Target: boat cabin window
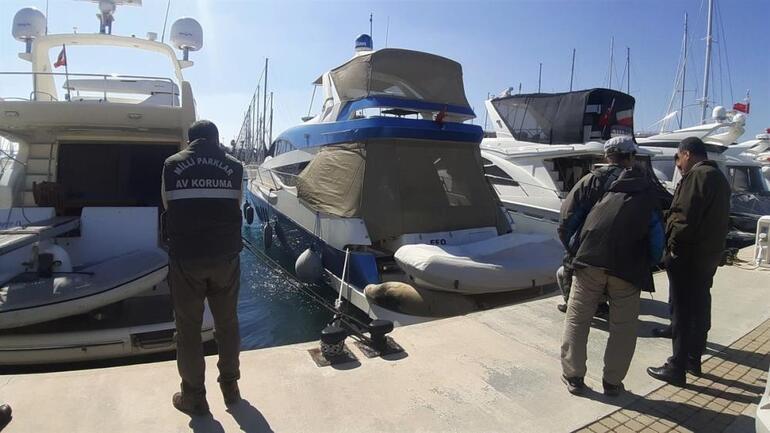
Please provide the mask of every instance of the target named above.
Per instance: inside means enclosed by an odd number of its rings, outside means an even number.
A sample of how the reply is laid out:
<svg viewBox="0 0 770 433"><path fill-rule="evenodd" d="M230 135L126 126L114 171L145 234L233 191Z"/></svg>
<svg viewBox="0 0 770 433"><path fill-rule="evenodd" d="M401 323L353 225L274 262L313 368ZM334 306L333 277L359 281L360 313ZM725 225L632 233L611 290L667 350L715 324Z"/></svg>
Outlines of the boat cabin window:
<svg viewBox="0 0 770 433"><path fill-rule="evenodd" d="M728 176L733 192L738 193L763 193L767 191L767 189L760 167L728 167Z"/></svg>
<svg viewBox="0 0 770 433"><path fill-rule="evenodd" d="M267 153L267 157L268 156L274 157L279 155L290 151L295 149L291 142L282 139L278 139L273 142L270 147Z"/></svg>
<svg viewBox="0 0 770 433"><path fill-rule="evenodd" d="M161 175L165 159L178 151L179 144L83 143L71 142L59 144L57 174L57 183L63 192L63 205L67 214L78 214L83 207L94 206L162 206L160 194L161 184Z"/></svg>
<svg viewBox="0 0 770 433"><path fill-rule="evenodd" d="M577 182L594 169L597 164L601 164L605 162L604 158L598 155L587 155L585 156L576 156L561 158L555 158L551 160L554 166L554 171L558 173L558 180L562 182L562 192L569 192Z"/></svg>
<svg viewBox="0 0 770 433"><path fill-rule="evenodd" d="M494 185L519 186L519 183L516 181L507 173L499 167L490 161L482 157L482 161L485 175L489 182Z"/></svg>
<svg viewBox="0 0 770 433"><path fill-rule="evenodd" d="M297 163L283 166L273 169L272 172L275 176L279 178L282 183L287 186L296 186L297 182L297 177L304 169L309 163L309 161L305 161L303 162Z"/></svg>
<svg viewBox="0 0 770 433"><path fill-rule="evenodd" d="M662 176L664 181L672 181L674 177L675 169L676 171L675 163L673 159L666 158L664 159L654 159L651 161L652 167L655 173L659 178Z"/></svg>

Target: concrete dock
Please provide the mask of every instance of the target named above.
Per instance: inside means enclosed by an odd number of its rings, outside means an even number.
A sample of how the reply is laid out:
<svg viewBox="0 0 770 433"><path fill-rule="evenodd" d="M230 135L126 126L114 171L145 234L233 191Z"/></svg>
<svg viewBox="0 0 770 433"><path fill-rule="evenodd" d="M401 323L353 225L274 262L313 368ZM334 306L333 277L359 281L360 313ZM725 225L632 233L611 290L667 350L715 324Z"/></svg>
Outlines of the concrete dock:
<svg viewBox="0 0 770 433"><path fill-rule="evenodd" d="M760 392L766 381L770 335L770 271L740 266L720 267L715 279L709 349L711 357L704 365L707 376L681 390L654 380L645 373L645 367L662 364L671 351L671 340L651 338L651 328L668 322L666 274L657 274L654 299L644 292L636 353L625 384L629 392L614 399L601 395L601 366L607 335L606 321L596 320L589 339L589 371L586 381L594 391L584 398L570 395L560 380L559 350L564 316L556 310L559 295L494 310L397 329L390 335L407 351L404 355L369 359L349 340L348 346L359 361L331 367L317 367L308 352L316 342L242 353L241 389L245 402L226 410L216 382L216 357L207 357L207 387L212 416L191 418L173 409L170 396L178 389L179 382L174 361L68 372L1 376L0 399L12 404L15 418L2 433L37 432L504 432L635 431L702 431L700 427L688 426L687 420L707 411L720 422L702 422L712 431L753 431L752 393ZM657 411L649 408L657 402L666 407Z"/></svg>

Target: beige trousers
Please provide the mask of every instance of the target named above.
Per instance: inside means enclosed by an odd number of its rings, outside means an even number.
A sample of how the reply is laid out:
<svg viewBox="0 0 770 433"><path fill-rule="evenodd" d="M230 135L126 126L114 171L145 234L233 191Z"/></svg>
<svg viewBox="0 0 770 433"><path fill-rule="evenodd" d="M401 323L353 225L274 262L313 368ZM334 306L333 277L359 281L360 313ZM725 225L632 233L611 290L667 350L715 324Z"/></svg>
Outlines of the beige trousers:
<svg viewBox="0 0 770 433"><path fill-rule="evenodd" d="M625 280L606 274L603 270L594 267L576 268L567 308L561 351L561 361L563 373L566 377L584 377L586 373L587 345L590 327L598 302L605 293L609 300L610 309L609 320L609 339L605 350L603 379L610 384L617 385L625 378L635 350L641 291Z"/></svg>

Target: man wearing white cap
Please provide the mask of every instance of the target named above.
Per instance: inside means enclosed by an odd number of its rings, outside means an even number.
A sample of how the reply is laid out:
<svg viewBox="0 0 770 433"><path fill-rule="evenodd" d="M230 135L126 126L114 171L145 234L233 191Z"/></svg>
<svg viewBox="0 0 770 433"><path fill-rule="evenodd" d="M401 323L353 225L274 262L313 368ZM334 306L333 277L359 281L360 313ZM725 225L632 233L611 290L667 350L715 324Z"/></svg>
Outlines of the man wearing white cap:
<svg viewBox="0 0 770 433"><path fill-rule="evenodd" d="M605 294L609 299L609 338L604 358L603 387L605 395L616 396L624 389L622 381L627 373L635 348L640 299L640 290L654 290L651 269L661 258L665 241L661 215L651 178L641 169L633 165L636 146L631 136L611 138L605 145L605 153L610 164L622 167L618 176L604 188L605 192L579 221L580 226L568 240L568 246L574 253L573 264L575 268L574 283L569 297L561 353L562 379L572 394L582 394L585 390L584 377L586 373L587 343L591 321L598 302ZM577 209L578 215L584 209Z"/></svg>
<svg viewBox="0 0 770 433"><path fill-rule="evenodd" d="M562 313L566 313L568 300L574 272L572 261L579 247L579 235L586 217L593 207L604 195L609 186L619 177L623 170L633 166L634 158L637 148L632 138L628 136L613 137L605 143L605 155L609 164L592 171L577 182L566 197L562 205L560 215L560 223L557 231L566 251L564 264L557 272L557 281L562 293L565 302L557 306ZM595 315L599 317L606 318L610 308L603 298L598 304Z"/></svg>

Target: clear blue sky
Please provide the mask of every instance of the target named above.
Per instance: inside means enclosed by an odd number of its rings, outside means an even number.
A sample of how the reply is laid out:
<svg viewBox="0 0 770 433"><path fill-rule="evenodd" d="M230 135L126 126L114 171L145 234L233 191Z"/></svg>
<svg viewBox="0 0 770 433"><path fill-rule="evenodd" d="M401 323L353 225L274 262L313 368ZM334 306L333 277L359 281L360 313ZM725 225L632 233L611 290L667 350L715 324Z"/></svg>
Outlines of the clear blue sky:
<svg viewBox="0 0 770 433"><path fill-rule="evenodd" d="M689 12L692 39L686 104L693 104L702 84L705 25L705 0L672 0L404 1L298 1L172 0L169 24L182 15L197 18L204 27L204 49L191 55L197 66L184 71L196 94L200 117L218 122L224 142L236 133L266 57L270 58L269 86L275 93L275 134L295 124L307 113L312 89L310 83L323 72L347 60L352 54L354 37L369 30L369 13L374 13L374 47L383 47L389 20L388 46L432 52L455 60L463 64L466 91L481 124L484 120L483 102L488 92L499 93L502 89L522 83L523 92L537 91L538 63L543 62L542 91L567 91L572 50L576 47L575 89L607 86L610 37L615 37L615 88L624 69L626 46L631 48L631 94L636 97L635 129L642 130L663 116L671 93L680 49L684 13ZM718 76L711 94L717 102L729 106L743 98L747 89L751 89L752 107L745 140L770 126L770 0L717 0L722 25L716 25L717 39L713 72ZM49 28L51 33L71 32L76 25L80 32L98 32L95 3L72 0L49 0ZM149 31L161 32L167 0L144 0L143 8L119 7L114 26L114 34L144 36ZM23 47L10 36L11 19L18 8L31 5L45 10L45 0L1 0L0 5L0 70L25 71L29 66L15 57ZM142 73L155 74L155 66L148 61L133 61L128 56L99 56L71 58L70 72ZM694 124L699 108L686 109L685 124ZM0 97L13 88L8 80L0 85ZM732 77L732 97L728 77Z"/></svg>

